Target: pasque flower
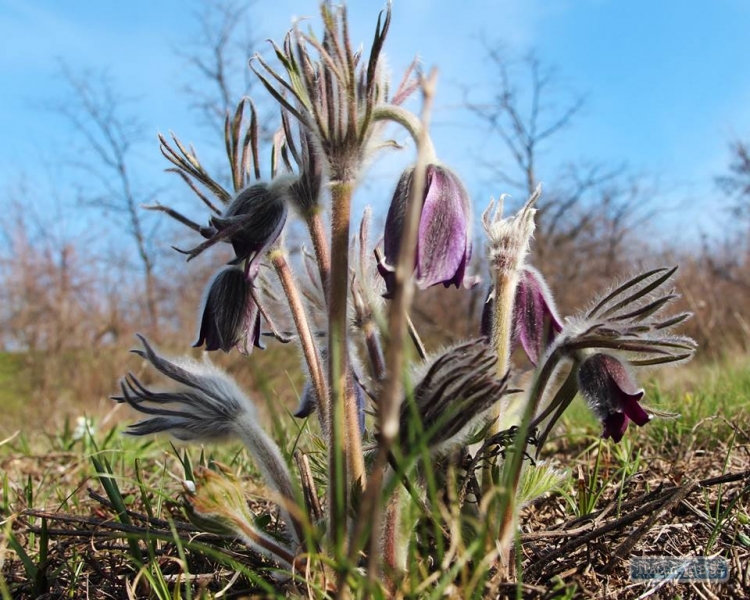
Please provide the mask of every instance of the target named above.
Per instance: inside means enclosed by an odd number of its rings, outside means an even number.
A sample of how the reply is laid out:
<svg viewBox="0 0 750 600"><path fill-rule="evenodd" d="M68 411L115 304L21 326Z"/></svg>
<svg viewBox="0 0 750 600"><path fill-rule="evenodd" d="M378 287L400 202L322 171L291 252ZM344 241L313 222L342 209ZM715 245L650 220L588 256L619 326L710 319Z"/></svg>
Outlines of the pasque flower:
<svg viewBox="0 0 750 600"><path fill-rule="evenodd" d="M489 344L483 339L477 339L453 347L427 362L413 392L413 407L409 398L402 404L400 426L401 445L404 453L413 447L415 435L421 430L421 435L430 450L438 453L462 443L475 425L479 424L490 408L502 401L505 394L508 376L497 377L496 372L497 359ZM418 415L420 421L416 432L414 419Z"/></svg>
<svg viewBox="0 0 750 600"><path fill-rule="evenodd" d="M230 376L206 360L199 362L186 357L178 360L168 360L160 356L142 336L138 336L144 348L132 350L177 385L173 391L157 392L145 387L132 372L121 382L122 395L113 397L117 402L124 402L148 417L129 426L127 433L138 436L165 432L182 441L213 442L240 439L254 460L266 483L278 495L282 517L290 525L292 540L297 545L302 538L301 526L288 509L294 501L294 492L290 473L279 448L260 426L256 409Z"/></svg>
<svg viewBox="0 0 750 600"><path fill-rule="evenodd" d="M603 436L620 441L630 420L642 427L651 417L639 404L644 392L637 386L633 374L635 370L689 361L694 353L697 344L691 338L671 333L672 328L690 318L690 312L664 316L663 311L679 296L667 287L676 269L659 268L639 274L607 290L593 303L592 307L575 317L566 318L562 331L556 335L540 364L542 374L549 378L561 361L573 361L573 368L566 380L544 410L534 418L533 427L547 421L538 439L543 442L562 413L574 398L576 390L580 391L604 425Z"/></svg>
<svg viewBox="0 0 750 600"><path fill-rule="evenodd" d="M221 217L212 217L211 222L217 233L210 239L220 238L231 243L236 257L228 264L239 265L248 260L245 268L248 279L254 279L265 250L273 244L282 232L288 214L287 203L289 188L294 178L278 177L270 184L262 183L254 184L241 191L231 202Z"/></svg>
<svg viewBox="0 0 750 600"><path fill-rule="evenodd" d="M263 348L260 336L261 332L260 311L252 296L250 288L253 283L247 279L243 270L236 267L228 267L219 271L208 286L201 312L202 316L198 337L193 347L205 346L206 351L221 350L228 353L235 345L244 353L251 352L253 346Z"/></svg>
<svg viewBox="0 0 750 600"><path fill-rule="evenodd" d="M171 208L157 204L146 208L163 212L197 232L207 240L188 250L174 249L188 256L188 261L220 242L229 242L233 247L236 257L228 264L237 265L244 264L248 279L254 279L266 250L277 240L286 222L291 195L290 189L299 181L294 175L281 175L268 182L259 182L239 189L233 196L207 175L194 155L186 150L175 137L175 141L182 153L182 157L162 139L162 152L178 167L174 170L186 181L212 211L208 226L199 225ZM200 192L191 179L194 179L214 192L226 207L221 211L205 196ZM236 185L246 179L242 173L236 172ZM261 176L256 169L256 178ZM238 166L234 171L242 171Z"/></svg>
<svg viewBox="0 0 750 600"><path fill-rule="evenodd" d="M631 419L637 426L644 426L651 418L639 403L645 392L639 389L627 364L615 356L604 353L597 353L586 358L580 366L578 373L579 388L591 409L604 425L602 438L611 438L616 442L620 441Z"/></svg>
<svg viewBox="0 0 750 600"><path fill-rule="evenodd" d="M424 190L421 195L422 205L415 260L416 283L422 289L441 283L446 287L454 285L458 288L462 284L470 285L475 282L466 277L466 271L471 258L472 247L471 238L471 201L467 192L457 175L443 165L431 164L426 167ZM412 192L414 169L410 168L403 173L396 188L386 219L384 238L384 259L379 265L379 270L386 283L386 298L391 296L395 282L393 265L397 262L406 211Z"/></svg>
<svg viewBox="0 0 750 600"><path fill-rule="evenodd" d="M563 326L559 317L550 291L541 273L531 266L525 265L520 271L514 301L512 323L511 353L519 343L532 364L536 366L540 358L562 330ZM494 313L494 292L491 292L484 306L481 324L481 334L491 338Z"/></svg>

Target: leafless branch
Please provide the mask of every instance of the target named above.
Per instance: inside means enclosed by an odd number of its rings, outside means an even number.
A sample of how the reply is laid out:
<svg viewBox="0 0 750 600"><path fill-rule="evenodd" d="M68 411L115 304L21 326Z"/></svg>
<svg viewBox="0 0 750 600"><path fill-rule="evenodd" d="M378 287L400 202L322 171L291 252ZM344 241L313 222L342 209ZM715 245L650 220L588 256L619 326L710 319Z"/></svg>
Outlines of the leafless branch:
<svg viewBox="0 0 750 600"><path fill-rule="evenodd" d="M89 178L78 186L78 195L81 203L116 215L116 227L121 227L134 244L144 279L146 308L152 328L156 327L158 318L154 276L155 254L149 245L144 213L139 208L141 204L153 200L153 192L143 193L135 186L133 171L134 146L147 137L139 120L134 115L124 112L128 100L116 92L106 73L88 73L77 74L62 63L61 73L71 93L71 99L57 104L55 110L66 119L83 143L84 149L88 154L69 162ZM90 186L91 179L98 181L98 186Z"/></svg>

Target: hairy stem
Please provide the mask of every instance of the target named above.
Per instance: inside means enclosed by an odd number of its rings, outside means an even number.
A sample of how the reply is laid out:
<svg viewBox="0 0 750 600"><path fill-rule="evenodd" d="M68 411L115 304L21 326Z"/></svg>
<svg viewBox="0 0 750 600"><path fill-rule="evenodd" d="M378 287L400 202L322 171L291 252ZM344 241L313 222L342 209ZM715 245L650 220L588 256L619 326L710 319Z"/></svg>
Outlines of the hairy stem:
<svg viewBox="0 0 750 600"><path fill-rule="evenodd" d="M509 271L497 271L494 290L495 295L492 334L492 342L497 358L497 377L504 377L510 366L510 358L513 310L518 279L518 273L514 270ZM482 491L486 493L494 485L498 483L496 457L486 461L482 470ZM503 408L499 404L492 412L492 424L486 436L490 437L500 432L501 428L500 412Z"/></svg>
<svg viewBox="0 0 750 600"><path fill-rule="evenodd" d="M326 401L328 397L328 390L320 358L307 318L300 294L291 271L285 257L284 252L280 249L275 249L270 252L270 258L280 280L282 287L287 298L292 315L299 337L303 353L305 357L313 386L318 399L318 409L321 421L326 427L328 422L328 405Z"/></svg>
<svg viewBox="0 0 750 600"><path fill-rule="evenodd" d="M331 258L327 238L323 221L319 210L312 210L306 216L306 221L308 229L312 242L318 265L324 295L328 293L329 287L331 264ZM327 298L323 299L327 302Z"/></svg>
<svg viewBox="0 0 750 600"><path fill-rule="evenodd" d="M350 430L347 426L347 383L348 367L347 322L349 267L349 230L354 181L333 181L331 185L332 207L331 232L331 278L327 296L329 312L328 335L330 393L328 411L329 486L328 491L329 513L329 536L335 550L345 552L345 538L348 500L347 465L347 437L355 433L359 437L358 425Z"/></svg>
<svg viewBox="0 0 750 600"><path fill-rule="evenodd" d="M372 369L373 379L378 382L384 378L385 372L385 364L377 327L372 319L367 319L363 325L362 328L366 346Z"/></svg>
<svg viewBox="0 0 750 600"><path fill-rule="evenodd" d="M437 74L434 69L422 84L423 98L422 126L419 133L417 165L415 169L412 193L405 217L398 259L395 268L395 292L389 308L389 327L385 358L386 376L378 400L379 438L378 451L361 506L361 515L354 533L350 557L356 556L361 536L371 526L370 545L368 556L368 575L372 581L376 578L379 565L378 545L381 538L382 505L381 496L384 478L391 449L399 433L399 417L403 392L404 342L408 332L406 317L413 297L412 279L418 227L425 179L425 172L430 146L427 134L429 118Z"/></svg>
<svg viewBox="0 0 750 600"><path fill-rule="evenodd" d="M290 473L287 465L278 447L258 424L255 418L251 419L246 416L239 425L240 438L254 459L265 480L280 496L279 501L281 514L289 527L295 544L299 546L304 539L304 531L302 525L293 515L296 507L295 496Z"/></svg>
<svg viewBox="0 0 750 600"><path fill-rule="evenodd" d="M397 576L406 571L407 541L403 539L402 530L402 509L401 488L397 487L389 499L385 509L383 538L382 539L382 555L387 572ZM391 592L396 591L391 588Z"/></svg>
<svg viewBox="0 0 750 600"><path fill-rule="evenodd" d="M380 106L375 108L372 115L373 121L389 121L394 122L402 126L410 135L419 148L419 152L424 154L427 163L435 162L436 158L436 153L433 144L424 124L424 120L419 118L408 110L400 106L389 104L391 105Z"/></svg>

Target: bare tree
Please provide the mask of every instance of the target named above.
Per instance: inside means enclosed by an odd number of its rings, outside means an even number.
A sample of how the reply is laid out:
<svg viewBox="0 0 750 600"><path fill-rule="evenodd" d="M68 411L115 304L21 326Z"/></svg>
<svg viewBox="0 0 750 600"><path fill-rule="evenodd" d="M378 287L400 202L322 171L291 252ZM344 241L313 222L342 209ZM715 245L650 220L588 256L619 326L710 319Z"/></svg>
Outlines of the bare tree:
<svg viewBox="0 0 750 600"><path fill-rule="evenodd" d="M84 151L81 155L67 160L86 175L86 180L79 187L80 200L84 204L114 217L118 225L132 241L143 280L146 310L152 330L158 326L158 308L155 277L156 254L149 243L150 235L148 224L150 217L140 206L152 203L156 196L156 191L138 186L134 172L135 146L149 138L137 117L125 111L128 100L116 93L106 73L77 75L63 65L62 74L72 94L72 100L56 104L55 109L68 121L83 143Z"/></svg>
<svg viewBox="0 0 750 600"><path fill-rule="evenodd" d="M738 139L730 143L731 160L728 166L728 173L715 178L717 186L731 198L732 223L724 230L723 239L719 244L704 240L702 257L704 265L714 277L747 293L750 289L750 276L748 268L750 264L750 245L747 234L750 227L750 146Z"/></svg>
<svg viewBox="0 0 750 600"><path fill-rule="evenodd" d="M584 106L584 99L576 96L560 108L550 103L548 95L554 94L558 83L556 71L542 63L534 54L530 54L518 63L508 60L500 47L491 47L486 50L498 77L498 85L490 102L481 104L467 102L468 108L500 138L514 160L513 170L496 163L485 163L499 181L518 189L524 189L530 196L538 184L537 161L540 150L547 141L569 125ZM529 77L528 89L519 87L514 75L519 67L523 68Z"/></svg>
<svg viewBox="0 0 750 600"><path fill-rule="evenodd" d="M593 283L593 279L611 275L622 268L626 240L635 227L650 216L643 211L643 183L620 165L613 166L593 161L577 161L557 167L555 177L545 182L545 190L540 203L535 246L536 262L553 283L557 279L568 284L584 278ZM508 151L511 161L481 160L495 180L526 196L531 195L540 181L544 154L563 130L572 126L585 105L584 97L564 90L557 70L545 64L533 53L518 61L510 60L500 47L487 47L487 56L495 72L496 86L489 101L477 102L467 98L466 106ZM549 165L544 165L547 176L551 173Z"/></svg>
<svg viewBox="0 0 750 600"><path fill-rule="evenodd" d="M729 173L716 178L716 181L720 188L735 199L733 210L736 216L750 220L750 146L738 139L730 143L731 161L728 168Z"/></svg>
<svg viewBox="0 0 750 600"><path fill-rule="evenodd" d="M258 40L249 26L249 14L253 0L200 0L200 7L194 16L199 29L198 36L190 42L180 45L175 51L188 63L190 79L184 89L192 100L191 106L198 114L203 125L215 132L222 134L227 110L232 109L242 96L250 94L256 82L248 67L248 60L257 48Z"/></svg>

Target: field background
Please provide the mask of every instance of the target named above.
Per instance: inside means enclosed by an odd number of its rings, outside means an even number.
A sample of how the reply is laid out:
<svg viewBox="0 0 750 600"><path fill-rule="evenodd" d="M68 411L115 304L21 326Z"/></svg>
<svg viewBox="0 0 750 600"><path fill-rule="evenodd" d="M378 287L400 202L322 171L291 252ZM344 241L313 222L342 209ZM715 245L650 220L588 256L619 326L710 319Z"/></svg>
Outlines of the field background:
<svg viewBox="0 0 750 600"><path fill-rule="evenodd" d="M679 331L699 342L695 359L685 366L640 374L648 406L680 417L656 419L643 428L630 427L621 444L600 440L600 426L579 397L565 415L540 453L543 472L558 483L523 508L516 554L522 587L484 590L486 594L554 598L747 598L750 585L750 121L747 69L750 17L745 3L720 3L708 11L697 3L654 3L645 15L637 3L502 3L475 0L470 10L424 12L423 3L397 3L388 50L396 81L417 52L442 69L431 132L440 158L462 177L475 203L473 271L485 280L472 290L432 289L418 293L412 316L429 352L477 336L489 279L479 217L491 197L506 193L509 212L520 206L540 182L544 186L531 261L546 278L563 316L574 316L615 281L647 269L677 265L675 310L693 313ZM291 14L315 14L316 5L225 0L59 7L53 3L0 3L0 30L8 33L0 62L0 78L13 83L0 100L4 129L0 158L0 598L142 598L254 597L270 594L267 580L254 574L265 565L237 544L199 533L187 522L179 498L192 467L218 459L238 476L263 527L275 523L269 507L261 501L258 474L241 447L174 448L166 439L133 440L121 434L134 413L110 400L129 371L148 385L157 381L141 359L129 353L141 332L167 355L203 355L193 348L205 286L232 255L218 247L188 263L173 248L190 248L199 236L143 206L161 202L204 224L208 213L160 155L155 131L170 132L192 145L215 180L228 185L223 118L247 94L257 103L263 160L278 127L277 110L245 65L255 51L270 55L265 38L281 39ZM269 338L267 350L210 357L238 381L259 408L263 423L289 455L299 445L301 423L291 418L306 380L294 344L283 346ZM668 583L662 588L630 582L625 558L657 555L722 556L730 562L730 582L718 585ZM354 198L355 221L372 205L372 242L379 240L397 177L413 159L413 146L397 135L401 150L373 163ZM443 575L415 553L405 597L463 597L471 569ZM285 244L300 282L309 242L291 218ZM350 13L355 40L371 40L377 9L352 4ZM322 442L314 436L301 446L319 470ZM280 302L271 303L284 330L291 321ZM325 330L319 309L309 304L315 329Z"/></svg>

